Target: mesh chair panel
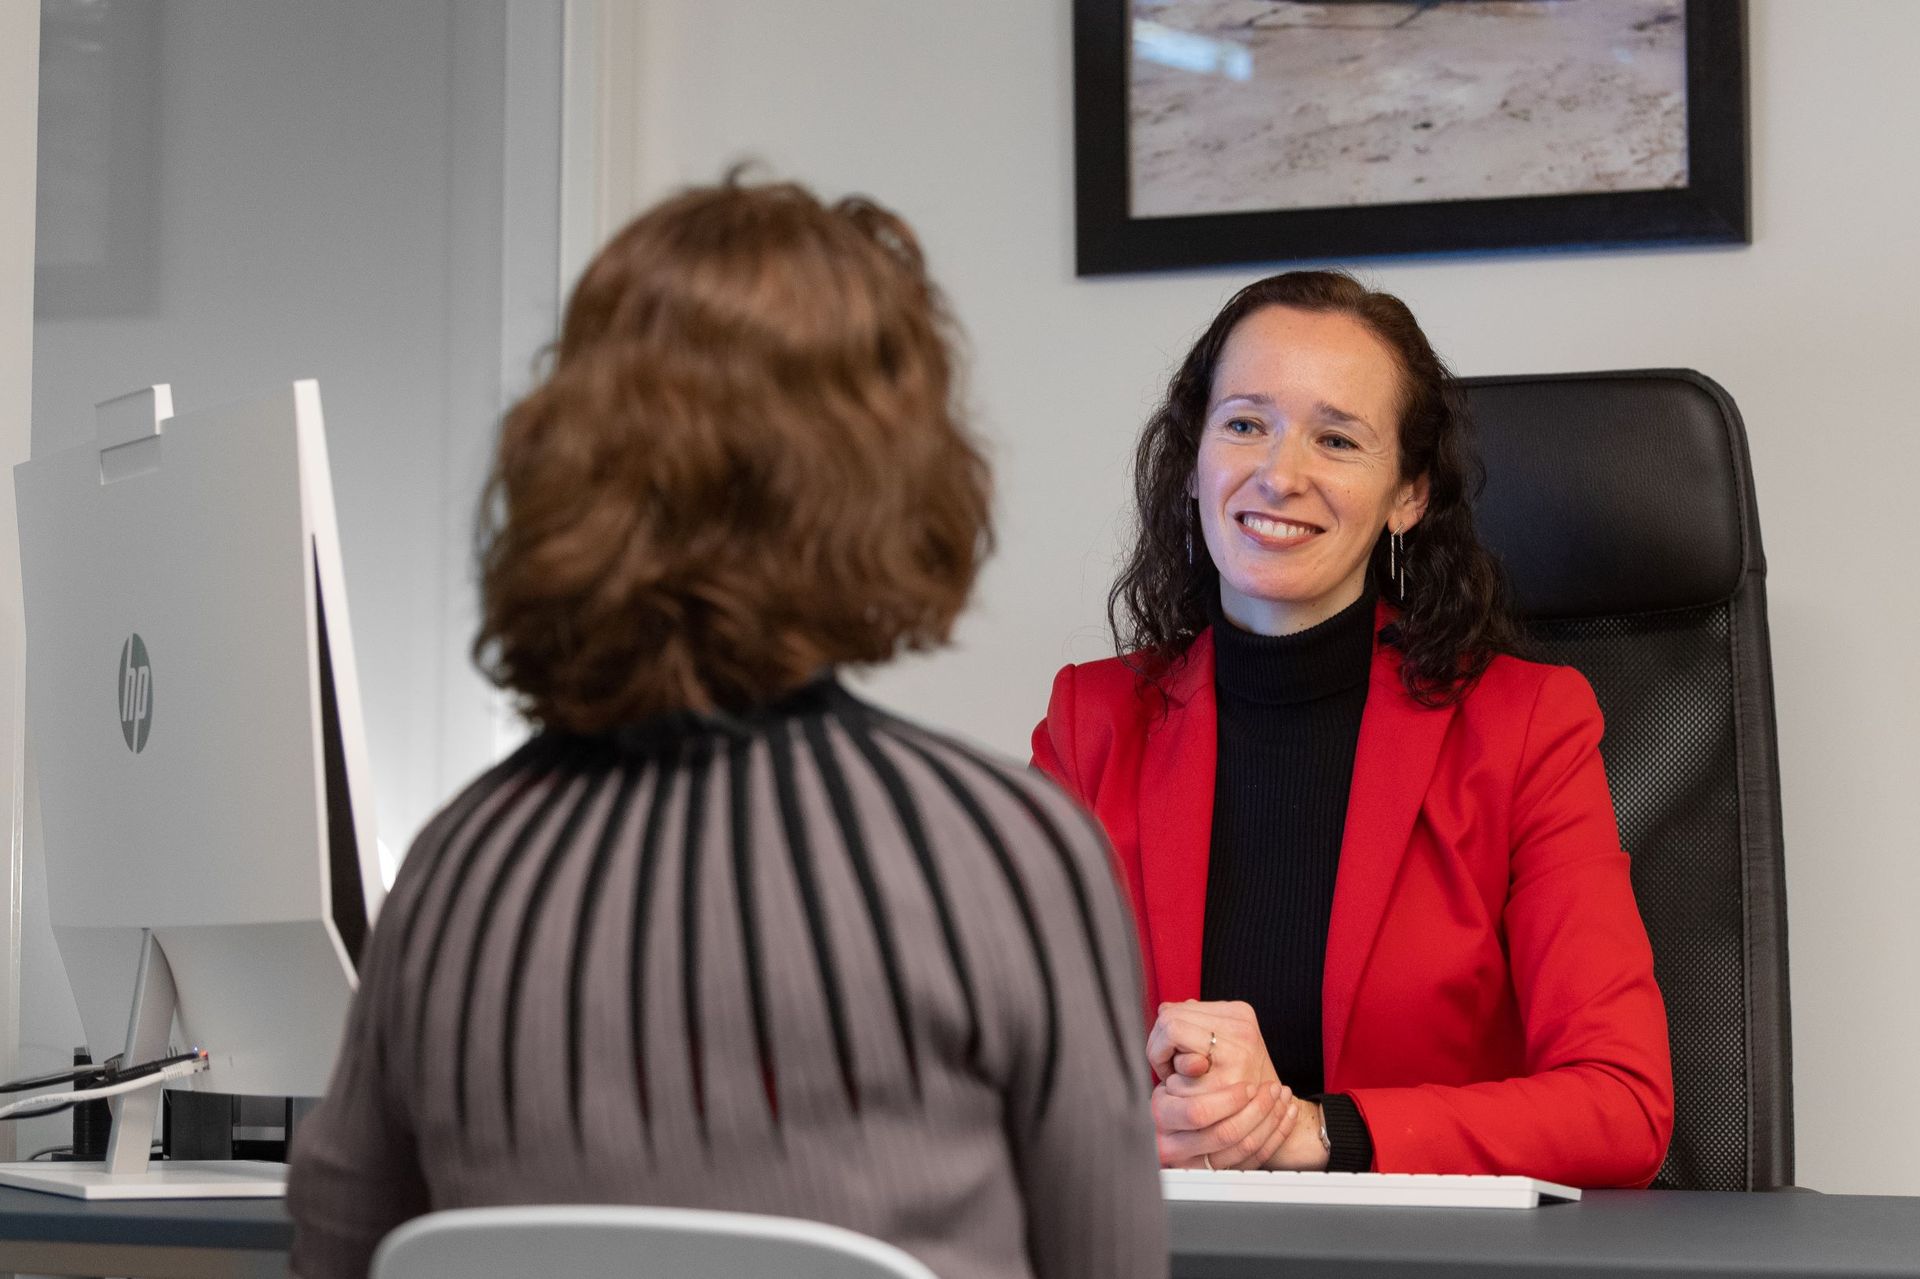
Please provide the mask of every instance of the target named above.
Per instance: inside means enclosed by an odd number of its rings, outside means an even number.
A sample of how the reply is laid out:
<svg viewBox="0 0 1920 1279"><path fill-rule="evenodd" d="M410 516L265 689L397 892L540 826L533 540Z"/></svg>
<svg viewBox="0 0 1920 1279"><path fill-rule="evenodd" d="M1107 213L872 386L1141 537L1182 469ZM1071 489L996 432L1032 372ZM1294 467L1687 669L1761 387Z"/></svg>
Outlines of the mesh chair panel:
<svg viewBox="0 0 1920 1279"><path fill-rule="evenodd" d="M1744 1191L1749 1185L1749 1100L1746 1026L1744 886L1729 608L1718 605L1659 614L1535 623L1532 628L1538 658L1579 668L1592 685L1608 725L1602 747L1624 847L1630 852L1635 893L1652 942L1657 978L1666 1000L1676 1089L1676 1122L1672 1145L1655 1187Z"/></svg>

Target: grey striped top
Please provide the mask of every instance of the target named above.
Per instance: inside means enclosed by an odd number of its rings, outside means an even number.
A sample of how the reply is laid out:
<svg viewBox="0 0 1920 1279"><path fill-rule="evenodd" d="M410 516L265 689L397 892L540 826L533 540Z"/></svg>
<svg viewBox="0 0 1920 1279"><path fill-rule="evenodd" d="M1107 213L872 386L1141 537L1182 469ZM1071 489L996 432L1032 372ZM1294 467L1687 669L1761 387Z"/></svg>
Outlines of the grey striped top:
<svg viewBox="0 0 1920 1279"><path fill-rule="evenodd" d="M608 740L542 735L474 783L428 825L406 860L367 950L359 996L328 1097L298 1131L289 1192L296 1273L310 1279L363 1275L382 1234L431 1208L550 1202L643 1203L778 1213L837 1223L904 1246L946 1279L1165 1276L1168 1262L1139 1027L1139 981L1134 936L1098 829L1045 779L880 712L826 680L749 719L655 724Z"/></svg>

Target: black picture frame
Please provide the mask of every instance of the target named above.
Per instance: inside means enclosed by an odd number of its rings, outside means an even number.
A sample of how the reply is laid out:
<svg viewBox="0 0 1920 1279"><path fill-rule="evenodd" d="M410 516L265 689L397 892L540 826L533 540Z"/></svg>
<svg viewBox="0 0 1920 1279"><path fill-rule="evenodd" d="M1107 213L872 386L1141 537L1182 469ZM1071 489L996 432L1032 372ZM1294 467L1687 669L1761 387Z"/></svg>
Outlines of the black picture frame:
<svg viewBox="0 0 1920 1279"><path fill-rule="evenodd" d="M1685 0L1688 184L1671 189L1348 206L1137 218L1130 211L1128 86L1132 0L1073 0L1077 275L1089 276L1259 262L1319 261L1379 256L1537 249L1749 243L1749 213L1745 0Z"/></svg>

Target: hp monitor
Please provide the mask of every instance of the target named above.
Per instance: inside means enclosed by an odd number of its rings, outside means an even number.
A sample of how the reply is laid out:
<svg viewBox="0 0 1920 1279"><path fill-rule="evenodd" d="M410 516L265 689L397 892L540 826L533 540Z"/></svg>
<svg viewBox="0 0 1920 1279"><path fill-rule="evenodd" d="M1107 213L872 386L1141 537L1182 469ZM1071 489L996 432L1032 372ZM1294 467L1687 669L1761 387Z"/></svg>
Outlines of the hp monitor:
<svg viewBox="0 0 1920 1279"><path fill-rule="evenodd" d="M124 1046L127 1064L159 1058L172 1041L205 1049L208 1069L174 1085L238 1095L317 1096L326 1088L355 984L355 965L383 893L318 386L305 380L258 399L174 417L165 385L100 405L96 439L16 467L27 641L26 720L29 778L37 790L51 922L90 1043ZM284 1194L284 1165L227 1161L187 1165L147 1160L159 1094L151 1089L116 1098L113 1139L105 1163L0 1165L0 1183L90 1198L247 1196Z"/></svg>

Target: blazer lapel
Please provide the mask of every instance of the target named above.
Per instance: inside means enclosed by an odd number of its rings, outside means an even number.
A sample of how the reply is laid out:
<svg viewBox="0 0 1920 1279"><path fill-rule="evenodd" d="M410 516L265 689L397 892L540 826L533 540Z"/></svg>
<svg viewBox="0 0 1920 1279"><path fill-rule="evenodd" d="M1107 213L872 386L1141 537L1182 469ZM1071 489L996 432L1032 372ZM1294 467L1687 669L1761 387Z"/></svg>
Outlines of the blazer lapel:
<svg viewBox="0 0 1920 1279"><path fill-rule="evenodd" d="M1397 874L1453 713L1452 707L1427 708L1412 699L1401 684L1399 652L1377 640L1378 630L1394 619L1394 611L1382 602L1377 611L1375 651L1357 747L1329 930L1323 986L1323 1039L1326 1079L1334 1079L1361 977L1382 923Z"/></svg>
<svg viewBox="0 0 1920 1279"><path fill-rule="evenodd" d="M1166 681L1166 715L1150 726L1143 753L1138 822L1147 929L1160 1001L1198 999L1217 746L1213 643L1210 631L1198 636Z"/></svg>

